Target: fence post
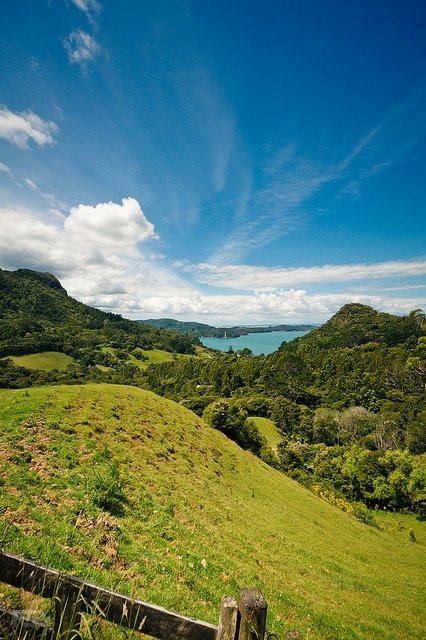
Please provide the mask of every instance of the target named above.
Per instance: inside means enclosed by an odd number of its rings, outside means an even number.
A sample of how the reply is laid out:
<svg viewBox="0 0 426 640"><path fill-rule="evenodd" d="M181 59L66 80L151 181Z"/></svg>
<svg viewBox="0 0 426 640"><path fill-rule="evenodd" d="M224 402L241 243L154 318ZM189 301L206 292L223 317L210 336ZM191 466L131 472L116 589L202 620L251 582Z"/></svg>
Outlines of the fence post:
<svg viewBox="0 0 426 640"><path fill-rule="evenodd" d="M238 609L238 605L236 599L230 596L225 596L222 598L218 630L216 640L236 640Z"/></svg>
<svg viewBox="0 0 426 640"><path fill-rule="evenodd" d="M80 636L78 632L80 624L80 615L82 606L81 595L81 589L69 582L65 581L58 585L57 591L54 597L55 607L55 612L53 634L53 640L72 640Z"/></svg>
<svg viewBox="0 0 426 640"><path fill-rule="evenodd" d="M239 596L238 604L240 619L238 640L264 640L266 622L267 604L260 590L256 588L241 589Z"/></svg>

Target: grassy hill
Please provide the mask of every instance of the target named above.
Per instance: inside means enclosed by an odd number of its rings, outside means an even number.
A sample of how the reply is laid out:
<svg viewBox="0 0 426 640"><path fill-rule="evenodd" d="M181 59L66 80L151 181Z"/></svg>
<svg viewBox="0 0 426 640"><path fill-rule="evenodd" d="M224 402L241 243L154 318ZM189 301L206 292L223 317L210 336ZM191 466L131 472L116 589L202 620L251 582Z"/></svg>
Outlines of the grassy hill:
<svg viewBox="0 0 426 640"><path fill-rule="evenodd" d="M258 417L257 416L249 418L255 425L258 429L261 435L266 439L268 444L272 449L276 449L278 443L282 440L282 436L276 427L273 421L267 418L263 417Z"/></svg>
<svg viewBox="0 0 426 640"><path fill-rule="evenodd" d="M0 391L0 483L1 546L46 564L178 611L215 622L222 594L236 594L241 586L259 586L269 602L268 629L282 638L379 640L423 638L426 624L425 548L426 526L411 516L378 516L385 530L379 530L362 524L237 447L222 434L207 427L198 417L177 404L136 388L110 385L85 385ZM16 593L0 584L1 601L17 609L29 604ZM418 541L410 541L410 527Z"/></svg>
<svg viewBox="0 0 426 640"><path fill-rule="evenodd" d="M15 365L31 369L47 371L51 371L55 369L59 370L63 370L73 362L73 358L61 352L49 351L32 354L19 356L14 356L10 358Z"/></svg>

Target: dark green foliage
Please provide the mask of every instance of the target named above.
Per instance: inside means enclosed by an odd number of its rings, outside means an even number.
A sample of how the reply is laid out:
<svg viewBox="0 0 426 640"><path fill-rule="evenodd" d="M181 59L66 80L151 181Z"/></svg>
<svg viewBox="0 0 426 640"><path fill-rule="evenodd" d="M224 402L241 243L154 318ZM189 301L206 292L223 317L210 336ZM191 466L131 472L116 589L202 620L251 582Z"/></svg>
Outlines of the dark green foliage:
<svg viewBox="0 0 426 640"><path fill-rule="evenodd" d="M246 411L249 416L270 417L271 411L271 399L263 395L258 394L256 395L249 395L238 398L238 404Z"/></svg>
<svg viewBox="0 0 426 640"><path fill-rule="evenodd" d="M247 412L238 405L238 403L228 400L223 399L215 402L208 406L203 413L203 417L212 427L221 431L243 448L251 451L256 454L259 454L262 448L266 446L266 439L261 436L258 429L253 422L247 420Z"/></svg>
<svg viewBox="0 0 426 640"><path fill-rule="evenodd" d="M418 310L402 317L376 311L370 307L356 303L344 305L327 323L307 335L304 340L305 344L309 342L322 348L339 347L352 347L373 342L381 343L391 346L404 343L408 339L422 336L422 317ZM280 347L284 350L286 348L285 343Z"/></svg>
<svg viewBox="0 0 426 640"><path fill-rule="evenodd" d="M426 455L414 456L407 451L395 450L385 451L381 450L371 451L358 445L346 447L327 447L321 444L304 444L298 441L284 440L279 447L279 460L283 470L308 486L319 483L332 488L351 501L365 503L368 507L396 510L405 509L421 512L426 498Z"/></svg>
<svg viewBox="0 0 426 640"><path fill-rule="evenodd" d="M270 411L270 417L284 436L292 436L297 432L301 414L301 407L291 400L282 396L278 396L271 402Z"/></svg>
<svg viewBox="0 0 426 640"><path fill-rule="evenodd" d="M189 409L201 417L203 413L207 406L216 401L219 400L218 396L210 395L200 396L187 398L181 401L181 404L188 409Z"/></svg>

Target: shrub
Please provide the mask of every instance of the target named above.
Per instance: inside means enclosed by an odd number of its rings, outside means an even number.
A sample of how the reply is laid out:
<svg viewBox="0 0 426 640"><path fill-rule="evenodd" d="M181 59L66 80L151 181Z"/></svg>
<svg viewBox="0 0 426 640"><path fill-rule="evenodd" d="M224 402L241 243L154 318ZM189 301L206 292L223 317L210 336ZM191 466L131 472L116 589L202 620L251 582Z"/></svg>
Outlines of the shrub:
<svg viewBox="0 0 426 640"><path fill-rule="evenodd" d="M247 420L247 412L239 406L238 402L226 399L222 399L210 404L203 413L203 417L210 426L217 429L222 432L244 449L251 451L258 456L261 450L266 444L266 439L262 436L253 421Z"/></svg>

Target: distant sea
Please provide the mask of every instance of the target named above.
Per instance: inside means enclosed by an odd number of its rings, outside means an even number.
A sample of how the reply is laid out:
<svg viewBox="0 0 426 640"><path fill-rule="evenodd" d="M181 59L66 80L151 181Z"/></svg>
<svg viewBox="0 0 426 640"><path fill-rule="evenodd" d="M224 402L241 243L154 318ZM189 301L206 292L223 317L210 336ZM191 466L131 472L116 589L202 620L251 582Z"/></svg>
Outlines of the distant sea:
<svg viewBox="0 0 426 640"><path fill-rule="evenodd" d="M207 347L226 352L231 347L235 351L248 347L255 355L272 353L278 349L282 342L288 342L302 336L306 335L310 331L272 331L274 332L256 333L251 333L235 338L224 338L200 337L200 341Z"/></svg>

